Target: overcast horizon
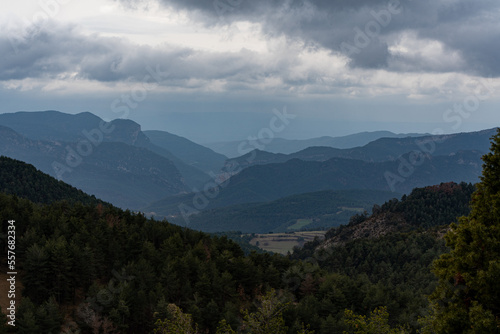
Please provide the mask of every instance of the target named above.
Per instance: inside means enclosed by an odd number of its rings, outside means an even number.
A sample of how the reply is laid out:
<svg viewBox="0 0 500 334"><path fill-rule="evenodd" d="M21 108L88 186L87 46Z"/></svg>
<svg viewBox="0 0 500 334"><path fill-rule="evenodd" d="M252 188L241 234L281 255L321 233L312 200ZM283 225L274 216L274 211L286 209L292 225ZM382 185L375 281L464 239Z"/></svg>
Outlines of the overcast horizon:
<svg viewBox="0 0 500 334"><path fill-rule="evenodd" d="M211 1L177 0L91 0L84 3L73 0L40 0L4 4L0 19L0 86L1 112L56 110L68 113L91 112L104 119L129 118L142 125L143 129L163 130L203 143L244 139L267 127L278 110L294 116L276 136L291 139L303 139L324 136L341 136L364 131L388 130L397 133L469 132L499 126L500 48L500 2L491 0L388 1L258 0L219 0Z"/></svg>

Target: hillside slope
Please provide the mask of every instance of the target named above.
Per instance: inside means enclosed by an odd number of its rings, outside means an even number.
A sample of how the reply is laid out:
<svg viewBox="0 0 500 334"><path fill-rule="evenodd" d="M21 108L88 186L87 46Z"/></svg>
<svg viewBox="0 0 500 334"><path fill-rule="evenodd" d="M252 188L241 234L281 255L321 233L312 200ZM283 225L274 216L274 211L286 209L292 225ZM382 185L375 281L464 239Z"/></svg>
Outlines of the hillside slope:
<svg viewBox="0 0 500 334"><path fill-rule="evenodd" d="M58 201L79 202L84 204L93 205L100 203L105 203L92 196L88 195L82 191L50 176L38 170L33 166L20 161L2 156L0 156L0 192L9 195L15 195L21 198L24 198L36 203L43 203L47 204Z"/></svg>
<svg viewBox="0 0 500 334"><path fill-rule="evenodd" d="M150 139L153 144L162 148L170 152L189 165L198 168L206 173L210 172L217 173L223 166L227 158L227 157L201 145L195 143L185 138L163 131L153 131L143 131L146 136Z"/></svg>
<svg viewBox="0 0 500 334"><path fill-rule="evenodd" d="M247 233L289 232L303 228L311 229L326 228L346 224L354 213L371 209L374 204L381 204L397 195L391 192L371 190L339 190L337 191L324 191L290 196L266 203L241 204L218 209L212 209L189 217L189 228L207 232L238 231ZM187 224L182 217L168 219L173 223L184 225Z"/></svg>
<svg viewBox="0 0 500 334"><path fill-rule="evenodd" d="M440 226L445 226L457 221L457 218L469 214L469 203L475 188L472 184L462 183L458 184L451 182L438 185L414 189L408 196L404 195L400 200L395 199L387 202L380 206L374 206L371 216L363 215L353 216L349 224L328 232L322 247L334 246L362 238L376 238L390 233L420 229L427 229Z"/></svg>

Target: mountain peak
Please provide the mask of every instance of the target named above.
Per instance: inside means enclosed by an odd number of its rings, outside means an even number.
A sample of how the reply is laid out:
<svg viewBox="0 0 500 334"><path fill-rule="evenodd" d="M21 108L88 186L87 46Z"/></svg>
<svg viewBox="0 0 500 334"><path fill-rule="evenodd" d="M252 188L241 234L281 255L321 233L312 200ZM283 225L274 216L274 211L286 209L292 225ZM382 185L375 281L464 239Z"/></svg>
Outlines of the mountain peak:
<svg viewBox="0 0 500 334"><path fill-rule="evenodd" d="M110 122L110 128L113 129L113 132L107 136L109 141L117 141L126 143L126 144L143 147L147 146L150 142L149 138L141 131L141 126L137 123L131 120L125 119L116 119Z"/></svg>

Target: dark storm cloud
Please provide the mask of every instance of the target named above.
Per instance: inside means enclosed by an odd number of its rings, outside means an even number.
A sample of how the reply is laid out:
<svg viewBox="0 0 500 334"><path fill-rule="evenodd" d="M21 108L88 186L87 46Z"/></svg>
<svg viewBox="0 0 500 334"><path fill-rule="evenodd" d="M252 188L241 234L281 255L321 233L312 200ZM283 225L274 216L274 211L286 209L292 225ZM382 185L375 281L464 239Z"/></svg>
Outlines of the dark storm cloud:
<svg viewBox="0 0 500 334"><path fill-rule="evenodd" d="M18 36L0 35L0 48L4 51L0 60L0 80L35 78L63 78L70 75L80 78L104 82L127 81L142 81L149 72L158 68L161 72L164 85L177 86L198 87L213 80L223 79L228 82L233 81L245 84L257 83L275 71L285 70L287 66L281 61L274 61L269 66L253 52L246 50L234 53L211 53L173 46L166 46L157 48L137 45L120 38L109 38L96 35L87 36L79 33L75 28L53 24L30 35Z"/></svg>
<svg viewBox="0 0 500 334"><path fill-rule="evenodd" d="M274 36L285 35L289 38L299 38L309 44L315 44L348 56L352 67L377 68L385 67L391 70L392 55L389 51L388 46L398 34L409 30L417 32L415 36L424 39L433 39L442 43L446 50L460 54L464 61L458 71L486 76L500 76L500 67L499 62L500 48L497 47L500 35L500 2L496 0L390 0L218 0L210 1L190 0L159 0L166 6L188 11L197 20L202 20L208 25L222 24L237 20L248 20L262 23L265 35ZM450 70L450 66L443 62L422 63L418 69L412 62L418 57L414 55L396 59L399 66L393 70L404 68L410 70L446 72ZM137 5L142 0L121 0L125 3ZM392 13L386 22L383 13ZM435 64L442 64L441 68Z"/></svg>

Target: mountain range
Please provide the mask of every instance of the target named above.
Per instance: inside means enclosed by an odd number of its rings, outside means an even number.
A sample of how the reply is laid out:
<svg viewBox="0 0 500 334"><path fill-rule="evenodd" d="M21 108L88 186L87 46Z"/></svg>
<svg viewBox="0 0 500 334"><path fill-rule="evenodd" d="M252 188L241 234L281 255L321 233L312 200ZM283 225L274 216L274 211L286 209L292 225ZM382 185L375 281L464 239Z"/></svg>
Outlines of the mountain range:
<svg viewBox="0 0 500 334"><path fill-rule="evenodd" d="M400 193L409 193L413 188L448 182L477 182L481 171L481 156L488 151L490 138L495 130L437 136L412 137L384 132L363 133L344 137L323 137L297 143L332 145L334 138L337 146L348 146L366 142L364 146L344 148L322 146L308 147L300 151L288 154L255 150L245 155L232 159L187 139L164 131L142 131L141 126L131 120L119 119L107 122L89 112L72 115L54 111L39 112L20 112L0 115L0 154L32 164L40 170L115 205L161 217L187 218L193 214L236 205L255 205L278 200L291 196L312 193L323 191L376 191ZM281 145L282 141L277 139L272 142Z"/></svg>
<svg viewBox="0 0 500 334"><path fill-rule="evenodd" d="M459 151L477 151L483 154L488 152L490 144L489 140L496 130L494 129L488 129L483 131L436 136L423 136L416 138L409 137L393 139L389 138L380 138L360 147L345 149L340 149L322 146L318 147L309 147L301 151L290 154L272 153L264 151L256 150L236 158L227 159L225 169L233 170L237 167L241 169L251 166L273 163L282 163L294 159L298 159L306 161L324 161L334 158L339 158L354 159L372 162L379 162L396 160L402 155L409 152L420 152L437 156L451 155Z"/></svg>
<svg viewBox="0 0 500 334"><path fill-rule="evenodd" d="M412 133L404 134L398 134L388 131L374 131L372 132L362 132L345 136L334 137L328 136L324 136L316 138L301 140L293 140L281 138L274 138L270 143L266 144L264 150L268 152L274 153L291 154L305 149L309 147L323 146L328 147L343 149L363 146L371 142L380 138L394 138L417 137L424 136L425 134ZM232 141L230 142L225 142L209 143L204 145L215 151L232 158L242 155L238 150L242 141Z"/></svg>
<svg viewBox="0 0 500 334"><path fill-rule="evenodd" d="M31 163L39 169L118 206L136 210L151 202L172 194L188 192L194 187L200 187L210 179L209 175L197 168L194 164L215 166L216 161L223 161L225 157L186 139L182 140L183 150L195 152L203 151L205 155L200 157L198 161L192 160L185 162L169 151L160 140L156 146L141 130L140 125L130 120L117 119L108 123L88 112L72 115L54 111L20 112L0 115L0 154ZM171 135L160 131L159 135Z"/></svg>
<svg viewBox="0 0 500 334"><path fill-rule="evenodd" d="M171 161L148 150L118 142L104 142L92 148L92 153L84 157L69 154L68 148L74 147L74 143L46 141L29 139L8 128L0 126L0 154L32 164L40 170L99 198L125 208L135 209L163 196L188 191L178 170Z"/></svg>
<svg viewBox="0 0 500 334"><path fill-rule="evenodd" d="M178 195L168 197L152 204L143 210L148 213L152 212L159 216L188 216L201 210L219 208L231 205L256 202L268 202L290 195L327 190L356 190L368 189L409 193L413 188L453 181L478 183L481 172L481 153L477 151L460 151L451 155L443 156L421 155L422 162L419 166L406 166L400 161L410 161L412 154L408 153L401 156L401 160L396 160L380 162L371 162L353 159L333 158L326 161L306 161L298 159L293 159L283 163L275 163L250 167L233 176L216 190L217 195L212 198L209 192Z"/></svg>

